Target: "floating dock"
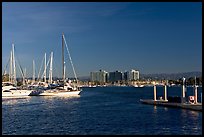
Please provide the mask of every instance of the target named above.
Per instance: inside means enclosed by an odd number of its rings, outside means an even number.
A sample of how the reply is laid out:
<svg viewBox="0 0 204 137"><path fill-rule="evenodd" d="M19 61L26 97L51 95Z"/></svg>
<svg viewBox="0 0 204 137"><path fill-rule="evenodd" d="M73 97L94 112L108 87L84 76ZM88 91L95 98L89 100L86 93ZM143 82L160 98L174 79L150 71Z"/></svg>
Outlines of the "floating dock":
<svg viewBox="0 0 204 137"><path fill-rule="evenodd" d="M173 107L187 109L198 111L202 111L202 104L200 103L195 104L185 103L171 103L167 101L161 100L153 101L155 100L145 99L147 100L140 99L140 102L145 103L143 104L157 105L169 107Z"/></svg>
<svg viewBox="0 0 204 137"><path fill-rule="evenodd" d="M198 111L202 111L202 103L198 103L197 96L197 89L196 82L195 80L194 92L194 96L189 96L189 102L186 102L185 96L185 92L186 90L184 82L185 82L185 78L183 78L183 82L181 94L180 100L171 100L170 97L168 101L167 96L167 81L164 87L164 101L162 98L158 100L157 101L156 90L156 86L154 83L154 97L153 101L152 99L144 99L146 100L140 99L140 102L145 103L143 104L157 105L169 107L175 107L180 108L193 110ZM202 101L202 97L201 95L201 99ZM196 81L196 76L195 79Z"/></svg>

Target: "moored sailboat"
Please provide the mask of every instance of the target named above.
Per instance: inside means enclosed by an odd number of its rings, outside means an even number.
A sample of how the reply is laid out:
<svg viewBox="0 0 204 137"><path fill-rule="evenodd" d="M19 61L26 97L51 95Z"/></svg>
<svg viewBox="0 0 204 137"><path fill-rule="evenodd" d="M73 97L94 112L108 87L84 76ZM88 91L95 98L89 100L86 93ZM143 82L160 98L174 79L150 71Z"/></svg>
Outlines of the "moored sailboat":
<svg viewBox="0 0 204 137"><path fill-rule="evenodd" d="M29 95L32 91L33 90L23 89L22 88L15 86L17 85L16 74L16 63L14 53L14 44L12 44L12 47L10 59L10 68L9 77L9 81L5 82L2 82L2 98L9 98L24 97ZM22 71L21 73L23 74Z"/></svg>
<svg viewBox="0 0 204 137"><path fill-rule="evenodd" d="M69 50L68 49L65 38L64 34L62 34L62 81L59 83L54 87L50 88L48 87L47 89L42 91L43 90L36 92L35 96L36 95L43 96L66 96L79 95L81 91L81 90L78 85L78 81L76 75L76 74L72 61ZM65 65L64 58L64 43L66 46L67 50L71 64L72 66L76 81L76 84L75 84L70 80L66 81L65 78L65 68L64 63ZM51 71L50 75L50 79L53 79L51 78L52 76L52 66L51 64L50 66L50 71ZM52 84L52 80L50 80L50 84ZM52 56L51 55L51 60L52 60ZM51 62L52 65L52 61Z"/></svg>

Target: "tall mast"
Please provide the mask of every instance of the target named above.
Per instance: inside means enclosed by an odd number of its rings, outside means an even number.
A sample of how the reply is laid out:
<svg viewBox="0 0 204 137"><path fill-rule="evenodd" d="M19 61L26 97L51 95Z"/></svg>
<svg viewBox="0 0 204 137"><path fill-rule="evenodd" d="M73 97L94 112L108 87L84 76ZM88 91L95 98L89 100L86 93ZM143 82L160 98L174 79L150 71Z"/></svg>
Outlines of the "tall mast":
<svg viewBox="0 0 204 137"><path fill-rule="evenodd" d="M15 62L14 49L14 44L12 44L13 57L13 63L14 75L14 83L16 86L16 67Z"/></svg>
<svg viewBox="0 0 204 137"><path fill-rule="evenodd" d="M50 66L49 77L49 82L52 83L52 68L53 56L53 52L51 52L50 62Z"/></svg>
<svg viewBox="0 0 204 137"><path fill-rule="evenodd" d="M62 33L62 72L63 84L64 86L65 77L65 75L64 70L65 72L64 67L64 41L63 36L64 38L64 33Z"/></svg>
<svg viewBox="0 0 204 137"><path fill-rule="evenodd" d="M44 69L44 73L45 71L44 76L44 82L46 82L46 54L45 52L45 56Z"/></svg>
<svg viewBox="0 0 204 137"><path fill-rule="evenodd" d="M64 41L66 46L67 52L68 52L69 58L74 74L78 86L78 79L77 79L76 72L75 72L74 65L73 65L72 59L67 45L65 37L63 37L64 38ZM64 35L63 35L64 36Z"/></svg>
<svg viewBox="0 0 204 137"><path fill-rule="evenodd" d="M33 85L35 82L35 63L33 59Z"/></svg>

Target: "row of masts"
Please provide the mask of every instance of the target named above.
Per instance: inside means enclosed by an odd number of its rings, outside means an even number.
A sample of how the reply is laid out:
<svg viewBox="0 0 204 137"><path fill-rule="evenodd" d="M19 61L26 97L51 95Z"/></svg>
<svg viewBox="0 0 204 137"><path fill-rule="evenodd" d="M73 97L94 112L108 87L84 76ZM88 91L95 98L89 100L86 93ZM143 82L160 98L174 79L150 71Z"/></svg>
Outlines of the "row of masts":
<svg viewBox="0 0 204 137"><path fill-rule="evenodd" d="M52 78L53 78L52 74L53 72L53 68L52 70L53 66L52 68L53 64L53 52L51 52L50 57L50 61L49 59L47 63L46 60L46 54L45 52L44 59L44 71L42 77L43 75L44 81L45 82L47 82L46 72L48 64L49 63L50 63L49 76L48 82L51 83L53 82ZM36 80L35 79L35 62L33 59L33 72L32 83L34 84ZM39 80L39 77L36 79Z"/></svg>
<svg viewBox="0 0 204 137"><path fill-rule="evenodd" d="M43 81L47 83L52 83L53 81L53 52L51 52L50 57L47 62L46 54L45 52L44 59L44 68L43 75L42 73L41 79L45 79ZM16 62L14 54L14 44L12 44L12 48L10 58L10 63L9 78L9 82L13 83L13 84L17 85L16 74ZM66 68L64 58L64 43L66 47L73 70L76 80L77 83L78 81L76 75L76 74L72 61L65 38L64 34L62 34L62 82L64 86L65 80L65 72ZM37 77L36 79L36 74L35 65L35 61L33 59L33 69L32 84L35 84L37 79L37 81L40 81L40 70L41 72L42 63ZM23 85L25 85L26 81L26 68L23 73L23 71L20 66L23 81ZM50 65L49 74L49 78L47 82L47 76L46 78L48 63Z"/></svg>
<svg viewBox="0 0 204 137"><path fill-rule="evenodd" d="M9 58L10 62L9 75L9 82L15 84L13 85L17 85L16 72L16 63L17 65L14 52L14 44L12 44L12 49L10 53L10 60ZM51 83L53 82L52 77L53 77L52 73L54 72L52 70L53 66L52 68L53 64L53 52L51 52L50 58L48 62L46 62L46 54L45 52L44 63L45 63L44 68L43 76L44 78L44 82L48 81L46 79L46 72L48 63L50 63L49 75L49 79L48 82ZM23 85L25 85L26 81L25 83L26 79L26 67L23 73L23 71L22 71L20 66L19 65L20 70L23 80ZM33 71L32 84L34 84L36 80L35 81L35 62L33 59ZM37 80L39 80L39 76L38 78Z"/></svg>

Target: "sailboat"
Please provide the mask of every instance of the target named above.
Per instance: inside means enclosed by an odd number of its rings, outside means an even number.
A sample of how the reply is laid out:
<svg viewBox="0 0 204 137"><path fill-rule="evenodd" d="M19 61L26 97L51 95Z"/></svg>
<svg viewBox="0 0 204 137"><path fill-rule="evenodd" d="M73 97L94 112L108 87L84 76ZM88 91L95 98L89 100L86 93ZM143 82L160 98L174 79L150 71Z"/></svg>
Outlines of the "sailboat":
<svg viewBox="0 0 204 137"><path fill-rule="evenodd" d="M16 63L14 53L14 44L12 44L12 47L10 59L10 68L9 77L9 81L5 82L2 82L2 98L9 98L24 97L29 95L32 91L33 90L22 89L16 86L17 85L16 76ZM21 72L23 76L24 79L24 77L23 72Z"/></svg>
<svg viewBox="0 0 204 137"><path fill-rule="evenodd" d="M44 92L40 91L39 92L38 96L66 96L79 95L81 91L81 90L78 85L78 80L76 76L76 74L72 61L69 50L68 51L68 46L67 46L64 34L63 32L62 37L62 78L63 78L61 82L56 86L54 88L50 88L49 90L49 88L43 91ZM74 85L71 81L71 80L66 81L65 78L65 67L64 63L65 65L64 58L64 43L66 46L67 50L71 64L72 66L76 81L76 85ZM50 73L50 86L52 83L52 78L51 80L52 74L52 73ZM51 64L50 66L50 72L53 72L52 71L52 66ZM51 56L51 63L52 65L52 57L54 56Z"/></svg>

